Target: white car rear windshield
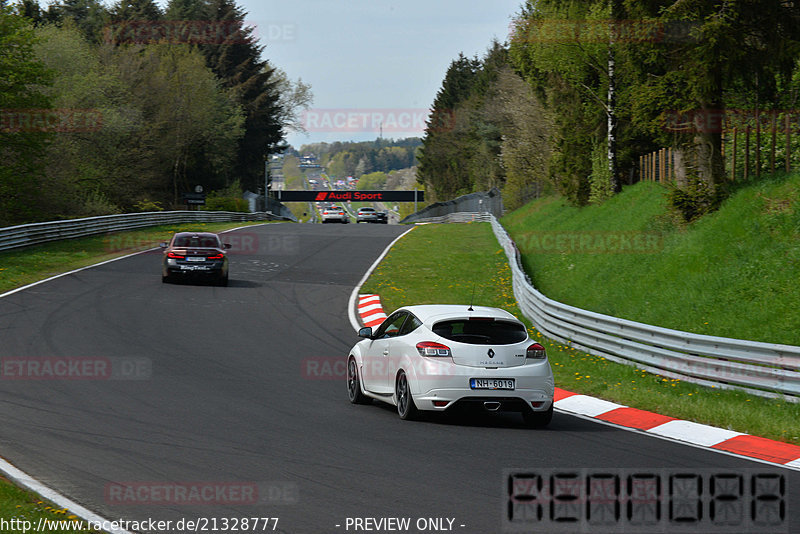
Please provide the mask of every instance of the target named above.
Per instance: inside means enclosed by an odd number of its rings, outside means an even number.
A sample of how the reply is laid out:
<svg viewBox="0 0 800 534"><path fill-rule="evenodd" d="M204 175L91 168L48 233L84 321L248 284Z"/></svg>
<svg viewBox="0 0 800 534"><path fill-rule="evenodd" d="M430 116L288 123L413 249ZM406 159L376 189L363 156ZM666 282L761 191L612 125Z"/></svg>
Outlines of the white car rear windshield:
<svg viewBox="0 0 800 534"><path fill-rule="evenodd" d="M520 343L526 340L527 336L526 328L520 323L508 321L489 319L474 318L469 320L464 319L443 321L434 324L433 329L434 333L449 340L464 343L480 345L500 345Z"/></svg>

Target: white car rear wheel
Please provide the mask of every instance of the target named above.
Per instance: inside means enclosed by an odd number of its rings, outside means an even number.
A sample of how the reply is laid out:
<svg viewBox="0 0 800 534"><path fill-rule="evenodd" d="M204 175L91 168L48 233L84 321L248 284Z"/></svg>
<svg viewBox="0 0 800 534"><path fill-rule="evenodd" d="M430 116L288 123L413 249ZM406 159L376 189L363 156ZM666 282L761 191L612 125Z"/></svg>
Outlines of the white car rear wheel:
<svg viewBox="0 0 800 534"><path fill-rule="evenodd" d="M412 420L418 415L418 411L414 403L407 378L405 372L401 370L398 375L396 381L396 386L395 390L398 413L401 419L408 420Z"/></svg>
<svg viewBox="0 0 800 534"><path fill-rule="evenodd" d="M356 404L369 404L371 400L362 393L358 373L358 368L355 360L352 356L348 361L347 372L347 382L348 396L351 403Z"/></svg>

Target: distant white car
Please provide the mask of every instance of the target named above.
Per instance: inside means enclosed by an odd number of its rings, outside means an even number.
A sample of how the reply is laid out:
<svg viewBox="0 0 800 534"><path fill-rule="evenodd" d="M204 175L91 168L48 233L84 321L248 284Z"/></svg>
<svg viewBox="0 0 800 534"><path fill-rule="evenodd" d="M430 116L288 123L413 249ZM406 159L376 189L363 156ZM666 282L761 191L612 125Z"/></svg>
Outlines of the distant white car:
<svg viewBox="0 0 800 534"><path fill-rule="evenodd" d="M329 206L322 211L322 222L325 223L334 222L345 223L345 224L350 222L350 218L342 207L336 206Z"/></svg>
<svg viewBox="0 0 800 534"><path fill-rule="evenodd" d="M363 339L352 348L347 359L347 386L350 403L361 404L376 399L396 406L401 419L413 419L420 411L449 411L464 408L476 408L490 412L519 411L528 425L538 427L549 425L553 412L554 378L544 347L530 339L526 327L510 313L496 308L460 305L422 305L401 308L394 312L376 329L362 328L358 333Z"/></svg>
<svg viewBox="0 0 800 534"><path fill-rule="evenodd" d="M358 210L356 217L356 222L359 223L363 222L368 223L372 223L377 222L377 213L375 209L371 207L363 207Z"/></svg>

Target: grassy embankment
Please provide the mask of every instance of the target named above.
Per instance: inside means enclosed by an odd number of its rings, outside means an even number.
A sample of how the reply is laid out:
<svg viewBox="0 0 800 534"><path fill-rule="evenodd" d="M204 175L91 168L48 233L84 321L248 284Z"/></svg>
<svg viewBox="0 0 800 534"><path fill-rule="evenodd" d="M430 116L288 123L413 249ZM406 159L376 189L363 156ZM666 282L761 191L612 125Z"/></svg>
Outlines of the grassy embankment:
<svg viewBox="0 0 800 534"><path fill-rule="evenodd" d="M723 205L723 209L688 226L675 223L667 214L663 188L654 184L637 184L603 205L577 209L553 198L540 199L505 217L502 221L522 250L525 264L536 285L549 296L574 305L640 321L707 334L798 344L798 308L800 264L799 175L743 188ZM544 339L560 387L663 414L784 441L800 444L800 405L734 391L707 388L651 374ZM505 308L521 318L511 287L509 267L489 224L433 225L418 227L396 245L362 289L380 294L388 311L407 303L468 303L475 287L475 303ZM575 244L555 250L555 236L561 235L561 244L578 242L586 234L606 245L605 252L577 250ZM611 250L621 237L634 245L637 234L645 245L638 252Z"/></svg>
<svg viewBox="0 0 800 534"><path fill-rule="evenodd" d="M547 199L532 203L506 216L502 221L522 252L525 267L539 289L551 298L602 313L695 333L794 345L800 345L800 287L797 282L800 278L800 174L784 179L778 179L743 188L726 201L720 210L689 225L676 224L666 213L665 189L653 183L637 184L605 204L578 209L566 206L559 200ZM642 236L641 242L655 244L653 248L599 252L553 247L546 249L544 237L586 235L603 238L626 234L630 236Z"/></svg>

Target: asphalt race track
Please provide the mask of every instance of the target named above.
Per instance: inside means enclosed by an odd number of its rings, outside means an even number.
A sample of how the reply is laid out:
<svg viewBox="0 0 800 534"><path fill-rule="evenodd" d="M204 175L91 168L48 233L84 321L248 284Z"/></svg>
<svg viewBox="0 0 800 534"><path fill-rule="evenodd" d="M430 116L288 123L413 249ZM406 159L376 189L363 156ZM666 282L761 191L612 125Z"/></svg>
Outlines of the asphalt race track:
<svg viewBox="0 0 800 534"><path fill-rule="evenodd" d="M702 473L707 484L713 474L777 472L785 474L787 519L775 531L800 533L800 473L679 444L557 413L547 430L528 430L517 415L454 420L438 417L412 422L401 421L391 408L380 405L356 406L348 404L343 374L345 353L357 340L346 314L351 290L387 244L406 228L390 225L333 225L269 224L227 234L233 241L229 288L190 283L161 284L160 253L146 253L75 273L0 299L1 359L47 358L51 364L68 359L90 367L77 379L32 379L30 375L0 379L0 456L39 480L108 519L280 518L276 531L305 534L369 531L501 533L507 498L504 470L638 469L642 473L670 472ZM625 532L733 532L734 527L705 524L694 530L630 527ZM191 504L175 503L168 493L214 488ZM409 529L399 530L396 523L370 523L364 518L410 518ZM110 364L115 375L90 373L97 362ZM526 532L571 532L552 522L546 529L527 528Z"/></svg>

